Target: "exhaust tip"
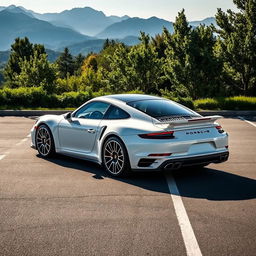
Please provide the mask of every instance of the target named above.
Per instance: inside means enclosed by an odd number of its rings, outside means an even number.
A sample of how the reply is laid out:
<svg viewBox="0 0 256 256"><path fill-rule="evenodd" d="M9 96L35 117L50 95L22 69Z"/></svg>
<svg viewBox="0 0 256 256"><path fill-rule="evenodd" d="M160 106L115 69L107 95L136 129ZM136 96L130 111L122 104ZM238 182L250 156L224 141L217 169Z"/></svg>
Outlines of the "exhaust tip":
<svg viewBox="0 0 256 256"><path fill-rule="evenodd" d="M172 170L173 169L173 165L175 164L171 163L168 163L170 164L165 165L164 169L167 170Z"/></svg>
<svg viewBox="0 0 256 256"><path fill-rule="evenodd" d="M224 162L228 160L229 156L230 155L224 155L220 157L220 162Z"/></svg>
<svg viewBox="0 0 256 256"><path fill-rule="evenodd" d="M180 169L182 165L182 163L180 162L176 162L174 163L169 163L165 165L164 170L173 170Z"/></svg>
<svg viewBox="0 0 256 256"><path fill-rule="evenodd" d="M174 164L174 169L180 169L182 165L182 163L180 162L178 162Z"/></svg>

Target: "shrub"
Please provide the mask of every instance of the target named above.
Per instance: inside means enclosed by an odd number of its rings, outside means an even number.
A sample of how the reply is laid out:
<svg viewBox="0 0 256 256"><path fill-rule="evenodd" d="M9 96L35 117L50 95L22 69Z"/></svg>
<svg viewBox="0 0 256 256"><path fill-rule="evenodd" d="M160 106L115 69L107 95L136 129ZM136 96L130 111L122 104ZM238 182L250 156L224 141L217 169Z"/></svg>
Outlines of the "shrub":
<svg viewBox="0 0 256 256"><path fill-rule="evenodd" d="M234 96L236 97L220 98L215 98L213 99L209 98L197 100L195 102L195 106L197 109L214 110L220 110L218 109L227 110L256 110L256 97Z"/></svg>
<svg viewBox="0 0 256 256"><path fill-rule="evenodd" d="M222 107L219 105L219 101L216 99L208 98L204 98L206 99L200 99L195 101L194 104L196 109L200 109L215 110L219 109Z"/></svg>
<svg viewBox="0 0 256 256"><path fill-rule="evenodd" d="M24 106L25 107L39 107L45 105L45 102L48 96L47 95L45 91L40 87L33 87L29 88L22 87L14 89L6 88L0 90L0 105L6 105L14 107Z"/></svg>
<svg viewBox="0 0 256 256"><path fill-rule="evenodd" d="M241 96L237 96L235 97L231 97L225 98L222 105L222 109L231 110L256 110L256 97L249 97Z"/></svg>
<svg viewBox="0 0 256 256"><path fill-rule="evenodd" d="M93 97L91 93L89 92L67 92L57 96L58 101L59 103L59 107L65 107L63 108L70 107L77 107L81 105L92 98Z"/></svg>
<svg viewBox="0 0 256 256"><path fill-rule="evenodd" d="M27 108L75 108L81 105L87 101L93 98L101 96L111 94L103 90L97 92L93 92L90 90L86 91L72 92L65 92L59 95L53 94L49 94L41 87L21 87L13 89L9 88L0 89L0 105L3 109L7 107L10 109L15 109L24 107ZM197 100L193 102L191 98L187 97L167 97L168 95L164 95L165 97L175 101L192 109L217 110L223 109L228 110L256 110L256 97L250 97L240 96L224 98L209 98ZM125 93L135 93L139 94L144 92L138 91L131 91Z"/></svg>

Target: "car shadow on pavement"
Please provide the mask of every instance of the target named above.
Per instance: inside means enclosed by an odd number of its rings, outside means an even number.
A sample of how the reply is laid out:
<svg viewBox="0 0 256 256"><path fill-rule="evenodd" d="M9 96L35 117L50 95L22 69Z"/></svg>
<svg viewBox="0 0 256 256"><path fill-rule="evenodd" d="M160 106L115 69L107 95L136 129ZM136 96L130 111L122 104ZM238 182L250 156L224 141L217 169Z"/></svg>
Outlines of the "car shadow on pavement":
<svg viewBox="0 0 256 256"><path fill-rule="evenodd" d="M123 178L119 178L113 177L106 172L101 166L95 163L66 156L61 155L57 155L52 158L44 159L43 160L49 161L53 163L63 167L86 172L92 174L92 178L104 181L105 178L108 178L120 181L129 184L140 187L147 190L152 191L169 194L169 191L165 177L162 172L152 172L148 173L142 172L136 173L132 173L127 177ZM39 155L36 156L41 158Z"/></svg>
<svg viewBox="0 0 256 256"><path fill-rule="evenodd" d="M193 168L177 170L172 172L176 182L179 192L182 197L199 198L210 200L222 201L229 200L247 200L256 198L256 180L211 168L196 169L192 167ZM93 178L100 180L104 180L106 178L110 178L151 191L170 194L164 172L141 172L133 173L127 177L123 178L116 178L111 176L100 166L91 162L72 158L66 156L58 155L54 157L46 160L63 167L91 173Z"/></svg>
<svg viewBox="0 0 256 256"><path fill-rule="evenodd" d="M174 172L174 176L181 196L185 197L200 198L209 200L224 201L245 200L252 199L256 198L256 180L234 174L217 169L210 168L204 168L200 170L192 170L186 169ZM217 168L220 166L216 165Z"/></svg>

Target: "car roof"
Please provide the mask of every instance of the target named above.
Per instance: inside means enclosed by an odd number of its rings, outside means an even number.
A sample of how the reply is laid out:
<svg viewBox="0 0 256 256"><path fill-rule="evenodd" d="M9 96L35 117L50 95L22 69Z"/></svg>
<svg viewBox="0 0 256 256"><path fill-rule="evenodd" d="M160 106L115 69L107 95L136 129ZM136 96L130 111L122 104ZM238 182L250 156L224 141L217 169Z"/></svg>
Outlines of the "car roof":
<svg viewBox="0 0 256 256"><path fill-rule="evenodd" d="M164 99L159 97L154 96L139 94L117 94L115 95L110 95L104 96L104 98L108 98L118 100L127 103L135 101L148 100L155 100Z"/></svg>

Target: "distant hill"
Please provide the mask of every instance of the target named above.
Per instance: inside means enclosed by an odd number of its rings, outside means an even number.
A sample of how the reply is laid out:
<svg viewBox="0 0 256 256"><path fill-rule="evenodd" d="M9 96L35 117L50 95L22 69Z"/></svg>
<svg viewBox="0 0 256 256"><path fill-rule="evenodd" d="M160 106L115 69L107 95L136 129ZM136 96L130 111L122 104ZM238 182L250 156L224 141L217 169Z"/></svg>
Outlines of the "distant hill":
<svg viewBox="0 0 256 256"><path fill-rule="evenodd" d="M8 61L10 53L10 51L0 51L0 65L3 64L4 64Z"/></svg>
<svg viewBox="0 0 256 256"><path fill-rule="evenodd" d="M124 38L119 40L120 41L122 42L126 45L130 46L138 44L140 42L138 37L136 36L128 36Z"/></svg>
<svg viewBox="0 0 256 256"><path fill-rule="evenodd" d="M79 32L87 35L94 36L107 27L115 22L119 22L130 17L126 16L121 17L113 16L107 17L103 12L95 10L89 7L85 7L83 8L75 8L70 10L66 10L60 13L49 13L41 14L35 13L33 14L36 18L47 21L59 26L67 27L71 27Z"/></svg>
<svg viewBox="0 0 256 256"><path fill-rule="evenodd" d="M22 13L27 15L33 18L34 18L33 14L25 9L26 8L20 7L18 7L14 5L11 5L5 8L2 9L12 13ZM0 10L1 12L1 7Z"/></svg>
<svg viewBox="0 0 256 256"><path fill-rule="evenodd" d="M121 17L112 15L111 16L107 17L111 19L113 23L119 22L130 18L130 17L126 15Z"/></svg>
<svg viewBox="0 0 256 256"><path fill-rule="evenodd" d="M211 17L204 19L200 21L193 21L189 22L190 25L196 27L200 25L200 24L204 25L209 26L212 24L216 27L217 27L216 19L214 17Z"/></svg>
<svg viewBox="0 0 256 256"><path fill-rule="evenodd" d="M44 44L46 48L56 50L62 49L68 45L72 48L73 53L81 53L85 54L91 51L98 52L103 44L101 39L118 39L128 45L133 45L138 43L138 37L142 31L152 36L162 32L164 26L172 33L173 31L173 23L156 17L152 17L147 19L137 18L131 18L126 15L121 17L117 16L106 16L103 12L95 10L89 7L80 8L76 8L58 13L50 13L40 14L20 6L11 5L7 7L0 7L0 50L8 50L16 37L22 37L27 36L31 42ZM193 21L188 23L194 27L202 24L208 25L212 24L216 26L216 21L214 17L210 17L200 21ZM93 37L87 35L97 35Z"/></svg>
<svg viewBox="0 0 256 256"><path fill-rule="evenodd" d="M98 53L102 48L105 41L105 39L98 39L94 40L86 41L74 44L69 45L67 46L69 49L71 54L75 56L76 55L77 55L80 53L86 56L88 54L91 52ZM62 47L57 50L59 51L63 51L64 49L64 47Z"/></svg>
<svg viewBox="0 0 256 256"><path fill-rule="evenodd" d="M69 49L72 55L77 55L81 53L81 54L85 55L85 56L91 52L98 53L102 50L103 45L105 41L105 39L98 39L94 40L91 40L78 43L66 46L69 48ZM130 46L139 43L139 41L137 37L129 36L128 37L118 40L123 43ZM62 47L57 50L59 51L63 51L64 49L64 47Z"/></svg>
<svg viewBox="0 0 256 256"><path fill-rule="evenodd" d="M95 36L99 38L124 38L128 36L134 36L138 37L140 35L140 31L142 31L152 36L162 32L163 28L163 27L167 27L170 32L173 32L173 23L156 17L152 17L148 19L136 18L130 18L120 22L111 25L104 30Z"/></svg>
<svg viewBox="0 0 256 256"><path fill-rule="evenodd" d="M60 53L60 52L55 51L48 49L46 49L46 52L48 56L48 60L51 62L53 62L59 57ZM10 51L9 50L7 51L0 51L0 65L2 64L6 64L8 60L10 55Z"/></svg>
<svg viewBox="0 0 256 256"><path fill-rule="evenodd" d="M30 17L30 16L20 12L16 12L14 13L7 10L0 11L0 24L5 24L0 26L0 34L5 36L0 36L0 50L8 50L16 37L23 37L27 36L31 42L44 44L48 48L55 49L67 45L74 43L92 39L91 37L83 35L73 30L67 28L57 27L47 22Z"/></svg>

